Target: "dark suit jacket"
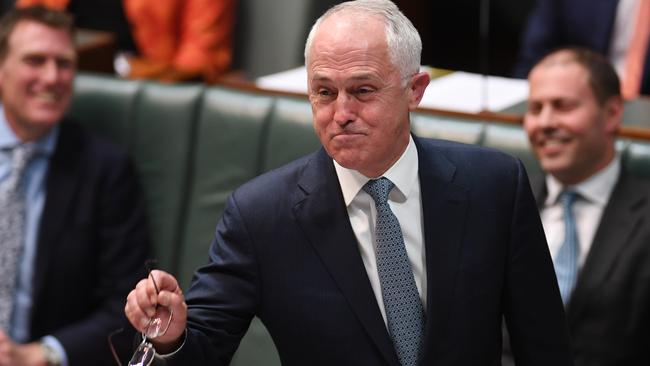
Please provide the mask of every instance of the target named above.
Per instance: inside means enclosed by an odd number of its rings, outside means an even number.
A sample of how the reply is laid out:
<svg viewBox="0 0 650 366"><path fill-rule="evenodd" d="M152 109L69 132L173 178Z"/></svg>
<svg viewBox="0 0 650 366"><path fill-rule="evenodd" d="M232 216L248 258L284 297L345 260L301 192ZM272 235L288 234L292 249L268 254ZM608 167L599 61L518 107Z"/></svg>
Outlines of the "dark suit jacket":
<svg viewBox="0 0 650 366"><path fill-rule="evenodd" d="M579 276L572 296L567 308L567 317L576 366L650 365L650 182L638 179L623 171L614 189L604 212L589 253ZM538 202L543 203L546 197L546 190L543 178L533 180Z"/></svg>
<svg viewBox="0 0 650 366"><path fill-rule="evenodd" d="M226 365L254 315L259 316L268 329L278 349L283 365L399 365L398 360L370 285L347 213L331 158L322 150L253 180L234 192L219 223L209 255L209 264L197 271L187 296L189 322L186 343L167 363L171 365ZM428 285L425 338L422 365L499 365L501 350L501 319L504 312L518 341L516 347L526 365L571 365L562 305L542 228L524 169L518 160L496 151L448 142L417 139Z"/></svg>
<svg viewBox="0 0 650 366"><path fill-rule="evenodd" d="M54 335L66 350L70 365L116 365L109 352L107 336L113 330L127 325L123 312L126 295L145 274L143 266L149 250L148 230L145 220L143 197L132 167L124 153L113 145L87 134L76 124L62 123L55 151L51 158L46 180L46 199L40 225L33 279L33 305L31 335L33 340L48 334ZM116 337L116 344L129 349L134 335L124 335Z"/></svg>
<svg viewBox="0 0 650 366"><path fill-rule="evenodd" d="M523 35L518 63L514 71L514 76L525 78L530 70L545 54L554 49L563 46L584 46L605 55L609 54L611 36L613 32L618 0L538 0L535 8L529 18L527 27ZM650 57L648 54L645 59L644 73L641 85L641 94L650 94Z"/></svg>

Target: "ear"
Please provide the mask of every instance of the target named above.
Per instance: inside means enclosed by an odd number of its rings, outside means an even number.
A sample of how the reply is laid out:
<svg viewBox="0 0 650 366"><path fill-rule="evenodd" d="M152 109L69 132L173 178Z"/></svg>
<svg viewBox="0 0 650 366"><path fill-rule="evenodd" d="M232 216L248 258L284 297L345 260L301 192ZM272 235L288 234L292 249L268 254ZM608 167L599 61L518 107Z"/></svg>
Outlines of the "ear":
<svg viewBox="0 0 650 366"><path fill-rule="evenodd" d="M430 75L426 72L419 72L411 77L411 80L408 86L410 90L409 110L413 111L417 108L419 104L430 81Z"/></svg>
<svg viewBox="0 0 650 366"><path fill-rule="evenodd" d="M624 99L620 96L613 96L608 99L605 103L604 107L605 119L605 130L611 134L615 134L620 126L622 121L624 106Z"/></svg>

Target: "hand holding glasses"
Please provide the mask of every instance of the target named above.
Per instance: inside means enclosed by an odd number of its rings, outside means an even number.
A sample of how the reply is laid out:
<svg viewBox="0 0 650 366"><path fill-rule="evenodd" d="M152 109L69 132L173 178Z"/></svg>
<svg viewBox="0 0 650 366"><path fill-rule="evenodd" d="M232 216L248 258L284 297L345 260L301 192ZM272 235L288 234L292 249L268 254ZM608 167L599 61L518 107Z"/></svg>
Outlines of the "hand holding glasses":
<svg viewBox="0 0 650 366"><path fill-rule="evenodd" d="M154 315L149 318L141 333L142 341L136 349L127 366L150 366L156 354L152 340L165 334L171 325L174 313L173 308L161 305L156 301ZM148 277L153 285L156 295L160 294L160 289L152 272L150 266L152 262L148 260L145 264L148 272ZM111 349L118 365L122 366L118 358L111 341L112 334L109 338L109 343L111 343ZM132 322L134 320L130 318Z"/></svg>
<svg viewBox="0 0 650 366"><path fill-rule="evenodd" d="M156 311L154 316L149 319L147 324L142 333L142 341L135 351L131 359L128 364L128 366L147 366L151 364L156 353L153 344L148 340L164 335L168 329L171 323L173 315L173 309L161 306L160 304L156 304ZM159 294L160 291L152 274L150 269L148 267L148 272L157 294Z"/></svg>

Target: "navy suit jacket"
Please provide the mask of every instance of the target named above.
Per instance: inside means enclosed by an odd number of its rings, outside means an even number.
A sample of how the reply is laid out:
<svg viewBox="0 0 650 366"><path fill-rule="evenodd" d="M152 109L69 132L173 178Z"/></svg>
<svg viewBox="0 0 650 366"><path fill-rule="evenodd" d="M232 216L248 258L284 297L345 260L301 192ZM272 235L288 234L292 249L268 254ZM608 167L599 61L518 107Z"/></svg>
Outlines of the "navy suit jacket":
<svg viewBox="0 0 650 366"><path fill-rule="evenodd" d="M536 6L530 16L522 40L519 60L514 72L515 77L526 78L529 71L545 54L560 46L583 46L605 55L609 55L611 37L613 32L618 0L538 0ZM650 94L650 57L646 54L644 70L641 86L641 94ZM647 52L650 54L650 46Z"/></svg>
<svg viewBox="0 0 650 366"><path fill-rule="evenodd" d="M54 335L62 344L66 351L70 365L115 365L108 346L107 337L110 332L122 327L130 328L123 312L124 300L137 281L145 276L144 262L149 254L149 236L145 218L143 197L133 168L125 153L113 145L87 133L78 124L63 122L55 149L51 158L46 178L46 199L40 224L33 277L33 304L31 320L31 339L36 340L45 335ZM131 349L133 333L116 336L115 343L124 358Z"/></svg>
<svg viewBox="0 0 650 366"><path fill-rule="evenodd" d="M209 253L209 263L197 271L187 296L188 312L188 331L184 346L166 361L170 365L227 365L253 317L257 315L268 329L277 347L283 365L400 365L367 276L347 213L332 159L321 150L257 178L237 189L229 199ZM428 284L425 339L421 365L499 365L501 350L501 321L503 313L516 339L515 347L525 365L572 365L562 305L541 224L524 168L518 160L497 151L455 143L415 138L418 154Z"/></svg>
<svg viewBox="0 0 650 366"><path fill-rule="evenodd" d="M650 183L635 177L623 169L606 206L585 263L578 277L576 285L566 310L576 366L646 365L650 364L650 280ZM545 201L547 193L544 178L533 180L535 194L541 204Z"/></svg>

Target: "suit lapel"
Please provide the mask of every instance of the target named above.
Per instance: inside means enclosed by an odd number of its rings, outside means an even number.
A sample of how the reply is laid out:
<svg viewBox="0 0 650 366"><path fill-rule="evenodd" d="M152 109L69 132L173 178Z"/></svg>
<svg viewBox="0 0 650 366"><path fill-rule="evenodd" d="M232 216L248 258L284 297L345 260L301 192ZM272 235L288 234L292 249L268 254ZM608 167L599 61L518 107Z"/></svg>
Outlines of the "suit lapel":
<svg viewBox="0 0 650 366"><path fill-rule="evenodd" d="M37 304L41 295L45 281L49 271L48 267L51 262L51 258L55 255L61 232L64 227L64 223L77 188L80 167L77 162L81 153L77 133L62 122L56 148L49 164L46 182L46 198L39 229L33 282L34 286L34 304Z"/></svg>
<svg viewBox="0 0 650 366"><path fill-rule="evenodd" d="M643 214L648 204L646 196L641 192L645 192L640 182L622 172L605 209L600 223L597 230L589 253L579 277L568 308L568 320L570 325L578 319L585 305L593 300L593 296L597 296L599 286L604 283L607 276L615 265L620 255L629 244L638 227L642 222Z"/></svg>
<svg viewBox="0 0 650 366"><path fill-rule="evenodd" d="M335 281L362 325L381 353L393 365L400 365L387 331L363 264L356 239L349 220L337 177L331 158L330 159L322 148L306 165L298 183L301 194L294 207L294 213L297 221L307 235L310 242Z"/></svg>
<svg viewBox="0 0 650 366"><path fill-rule="evenodd" d="M467 203L468 199L466 190L452 182L457 168L433 147L428 147L424 141L414 139L418 148L419 170L420 182L427 270L427 319L425 333L425 341L424 358L428 359L426 353L432 351L431 345L445 339L444 329L448 329L446 324L453 297L453 293L458 272L463 232L466 224Z"/></svg>

